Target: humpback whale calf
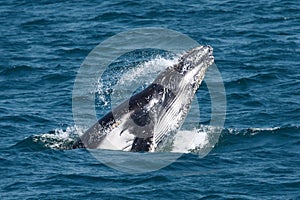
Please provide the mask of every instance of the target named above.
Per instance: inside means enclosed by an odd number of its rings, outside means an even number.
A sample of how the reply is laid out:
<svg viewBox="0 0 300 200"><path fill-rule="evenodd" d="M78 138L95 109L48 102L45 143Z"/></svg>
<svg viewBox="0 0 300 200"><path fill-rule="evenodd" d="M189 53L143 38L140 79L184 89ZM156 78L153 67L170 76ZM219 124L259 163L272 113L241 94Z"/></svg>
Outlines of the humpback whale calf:
<svg viewBox="0 0 300 200"><path fill-rule="evenodd" d="M164 141L173 136L183 123L188 112L193 98L205 75L205 73L209 66L213 64L214 60L212 47L208 46L199 46L189 51L181 56L176 64L169 67L158 75L154 81L146 88L140 92L134 95L119 105L100 119L79 138L71 147L75 148L106 149L140 152L138 151L148 151L153 152L164 145Z"/></svg>

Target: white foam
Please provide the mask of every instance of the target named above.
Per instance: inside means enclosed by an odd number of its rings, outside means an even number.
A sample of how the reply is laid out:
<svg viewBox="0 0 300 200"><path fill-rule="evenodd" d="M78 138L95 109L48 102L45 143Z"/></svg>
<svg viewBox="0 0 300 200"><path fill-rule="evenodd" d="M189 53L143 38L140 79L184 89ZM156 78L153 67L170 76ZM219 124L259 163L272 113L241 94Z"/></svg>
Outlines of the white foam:
<svg viewBox="0 0 300 200"><path fill-rule="evenodd" d="M109 101L107 101L105 95L106 91L103 90L103 84L101 80L99 78L98 80L95 87L95 91L92 92L95 93L99 96L97 96L99 101L104 103L104 106L107 106L109 103Z"/></svg>
<svg viewBox="0 0 300 200"><path fill-rule="evenodd" d="M184 130L178 131L174 138L173 147L171 152L184 153L188 153L195 149L203 148L204 146L208 144L208 137L207 132L195 129L190 131L188 130Z"/></svg>
<svg viewBox="0 0 300 200"><path fill-rule="evenodd" d="M33 138L33 142L41 142L47 147L55 149L64 149L64 145L67 143L73 142L78 136L83 134L83 130L75 126L69 126L71 127L67 127L66 130L60 129L56 129L55 128L54 133L47 133L39 135L35 135Z"/></svg>
<svg viewBox="0 0 300 200"><path fill-rule="evenodd" d="M272 131L280 129L280 127L272 127L270 128L250 128L250 130L255 131Z"/></svg>
<svg viewBox="0 0 300 200"><path fill-rule="evenodd" d="M98 147L98 148L102 149L115 150L119 150L130 151L134 140L134 135L128 132L124 126L124 122L126 122L126 119L129 118L131 113L127 113L129 114L124 115L124 119L120 119L120 124L116 125L113 127L111 127L111 129L105 136Z"/></svg>

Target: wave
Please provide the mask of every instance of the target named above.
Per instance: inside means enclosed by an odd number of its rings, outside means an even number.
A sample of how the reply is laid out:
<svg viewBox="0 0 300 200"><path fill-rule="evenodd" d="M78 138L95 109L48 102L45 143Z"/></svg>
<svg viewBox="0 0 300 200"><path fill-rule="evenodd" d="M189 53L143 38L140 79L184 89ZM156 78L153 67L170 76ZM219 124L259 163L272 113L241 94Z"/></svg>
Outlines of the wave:
<svg viewBox="0 0 300 200"><path fill-rule="evenodd" d="M20 76L24 74L24 73L28 73L33 71L37 69L31 66L23 65L15 65L17 66L13 66L5 67L0 71L0 75L8 77L6 76L12 76L14 77L20 75Z"/></svg>
<svg viewBox="0 0 300 200"><path fill-rule="evenodd" d="M229 80L225 80L225 86L228 87L238 87L236 86L243 87L249 87L256 84L260 84L266 82L266 81L277 80L279 79L278 74L270 72L268 73L263 73L265 74L259 73L252 74L246 77L234 77L233 79Z"/></svg>
<svg viewBox="0 0 300 200"><path fill-rule="evenodd" d="M249 137L253 137L259 135L268 135L272 134L273 135L277 135L289 137L293 136L293 133L298 132L300 131L300 127L296 125L286 125L284 126L271 127L257 128L246 128L242 129L234 128L229 128L223 129L222 134L222 136L226 137L227 136L234 136Z"/></svg>
<svg viewBox="0 0 300 200"><path fill-rule="evenodd" d="M217 144L211 144L209 138L218 132L221 128L205 125L201 125L193 130L181 130L177 132L173 139L169 141L168 145L164 145L164 149L158 149L158 152L187 153L196 154L202 156L207 154L211 149L232 146L241 144L245 144L243 148L248 147L250 148L265 145L280 146L285 143L288 144L299 144L299 136L300 128L299 126L292 126L292 125L280 127L252 128L239 129L237 128L222 128L219 140ZM75 126L70 126L64 130L62 129L56 129L47 133L37 135L33 135L28 137L14 145L13 148L21 149L29 151L41 151L46 149L67 150L71 150L73 143L80 137L77 135L82 135L83 130Z"/></svg>
<svg viewBox="0 0 300 200"><path fill-rule="evenodd" d="M231 151L229 152L236 151L257 151L261 150L269 152L276 149L280 151L286 149L284 150L290 149L293 153L293 147L296 147L299 142L299 138L300 126L288 125L287 126L275 127L257 128L235 129L231 129L231 128L223 130L218 142L216 149L222 152Z"/></svg>
<svg viewBox="0 0 300 200"><path fill-rule="evenodd" d="M19 142L15 145L12 147L16 148L25 149L31 151L39 151L44 149L48 149L67 150L72 149L72 146L74 142L78 139L78 134L79 136L82 132L83 131L75 126L71 126L64 129L66 130L60 129L56 129L47 133L42 134L38 135L34 135L30 136Z"/></svg>
<svg viewBox="0 0 300 200"><path fill-rule="evenodd" d="M26 27L34 28L35 27L41 26L48 25L55 22L53 21L55 20L51 20L43 18L37 18L35 19L31 19L27 21L22 23L21 26Z"/></svg>

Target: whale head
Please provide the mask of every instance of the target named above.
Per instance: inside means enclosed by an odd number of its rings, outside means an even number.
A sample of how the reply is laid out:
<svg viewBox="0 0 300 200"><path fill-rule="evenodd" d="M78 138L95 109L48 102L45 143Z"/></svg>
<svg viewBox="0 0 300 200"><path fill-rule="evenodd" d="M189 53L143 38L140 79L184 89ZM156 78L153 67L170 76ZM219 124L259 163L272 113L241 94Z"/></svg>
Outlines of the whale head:
<svg viewBox="0 0 300 200"><path fill-rule="evenodd" d="M174 69L178 71L179 73L184 74L189 73L187 72L191 71L196 68L202 67L206 68L211 65L212 65L214 61L213 52L213 48L210 46L199 46L189 51L180 57L179 62L179 63L174 66Z"/></svg>
<svg viewBox="0 0 300 200"><path fill-rule="evenodd" d="M187 91L194 91L188 95L190 97L198 88L204 78L205 73L209 66L213 64L214 60L213 52L213 48L210 46L199 46L185 53L179 58L177 63L173 66L171 66L157 77L154 82L155 83L164 87L171 91L176 95L184 95L183 88Z"/></svg>
<svg viewBox="0 0 300 200"><path fill-rule="evenodd" d="M213 64L214 60L212 47L208 46L199 46L185 53L178 59L178 63L171 67L170 67L159 75L154 82L156 85L160 85L165 90L160 97L162 103L154 109L159 114L154 116L156 117L154 126L153 137L153 146L151 151L155 151L158 144L181 127L190 108L190 106L196 92L204 78L206 72L209 66Z"/></svg>

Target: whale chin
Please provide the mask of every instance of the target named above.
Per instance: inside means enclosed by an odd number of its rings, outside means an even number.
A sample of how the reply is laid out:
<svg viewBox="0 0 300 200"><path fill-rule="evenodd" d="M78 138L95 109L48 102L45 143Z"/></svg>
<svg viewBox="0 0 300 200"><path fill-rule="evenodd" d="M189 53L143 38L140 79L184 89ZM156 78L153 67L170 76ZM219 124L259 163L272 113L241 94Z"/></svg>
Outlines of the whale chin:
<svg viewBox="0 0 300 200"><path fill-rule="evenodd" d="M156 151L164 145L164 141L173 136L183 123L190 108L191 103L196 91L204 78L205 73L209 66L213 64L214 60L212 47L208 46L199 46L182 55L174 66L169 67L158 75L151 85L140 92L132 96L100 119L80 137L80 139L73 144L73 148L107 149L139 152L142 151L148 151L152 152Z"/></svg>

